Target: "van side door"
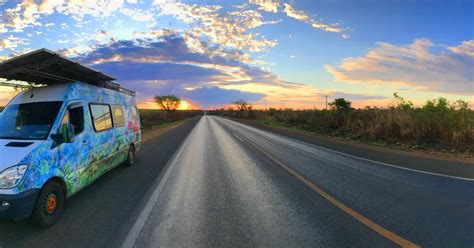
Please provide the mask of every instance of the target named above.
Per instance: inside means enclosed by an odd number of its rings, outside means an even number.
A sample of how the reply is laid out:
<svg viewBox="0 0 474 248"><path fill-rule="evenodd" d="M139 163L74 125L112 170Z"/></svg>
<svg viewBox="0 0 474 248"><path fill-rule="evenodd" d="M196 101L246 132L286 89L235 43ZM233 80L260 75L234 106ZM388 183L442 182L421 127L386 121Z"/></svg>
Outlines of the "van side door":
<svg viewBox="0 0 474 248"><path fill-rule="evenodd" d="M117 156L122 157L117 160L123 160L119 162L121 162L125 161L127 157L130 141L127 136L127 129L125 121L125 113L124 108L122 105L114 104L115 105L111 105L112 110L113 120L115 130L115 134L117 142L116 155Z"/></svg>
<svg viewBox="0 0 474 248"><path fill-rule="evenodd" d="M92 157L91 172L96 177L100 176L115 166L113 159L117 149L117 144L112 116L111 106L109 104L97 103L90 103L89 105L93 129L93 137L91 140L91 153Z"/></svg>
<svg viewBox="0 0 474 248"><path fill-rule="evenodd" d="M59 167L65 176L65 179L68 189L71 193L75 193L87 184L87 182L82 176L83 171L89 166L90 158L89 132L86 128L85 121L86 111L82 102L76 102L68 105L68 106L63 115L60 127L66 124L71 128L72 134L70 142L60 144L58 148L60 161L59 162Z"/></svg>

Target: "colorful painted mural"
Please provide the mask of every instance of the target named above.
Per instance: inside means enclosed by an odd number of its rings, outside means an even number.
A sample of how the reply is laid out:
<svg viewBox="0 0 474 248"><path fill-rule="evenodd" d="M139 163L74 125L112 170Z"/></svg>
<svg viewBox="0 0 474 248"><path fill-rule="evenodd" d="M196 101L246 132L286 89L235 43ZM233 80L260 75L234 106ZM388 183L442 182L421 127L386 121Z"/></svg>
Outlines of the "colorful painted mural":
<svg viewBox="0 0 474 248"><path fill-rule="evenodd" d="M51 137L44 141L25 157L20 163L29 165L28 170L20 183L14 190L19 193L27 190L40 188L49 180L56 177L62 179L67 187L69 197L91 183L106 172L124 162L127 158L130 145L135 145L135 150L139 151L141 142L140 123L133 96L119 92L80 83L73 83L59 86L49 86L42 89L36 89L37 92L52 90L58 92L57 88L64 87L62 99L63 105L50 133L57 133L60 129L63 118L70 110L71 106L82 108L82 117L83 125L79 133L74 134L73 141L68 143L56 144ZM95 130L90 108L91 104L102 104L118 106L122 108L123 118L123 125L100 131ZM21 95L17 101L13 100L11 104L21 103ZM19 95L31 94L27 91Z"/></svg>

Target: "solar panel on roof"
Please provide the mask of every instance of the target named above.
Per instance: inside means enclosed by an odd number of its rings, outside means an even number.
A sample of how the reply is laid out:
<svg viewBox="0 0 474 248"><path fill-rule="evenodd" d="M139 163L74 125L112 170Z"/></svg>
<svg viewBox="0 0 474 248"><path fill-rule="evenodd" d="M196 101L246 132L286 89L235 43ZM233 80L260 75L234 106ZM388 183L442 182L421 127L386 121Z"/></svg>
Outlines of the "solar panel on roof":
<svg viewBox="0 0 474 248"><path fill-rule="evenodd" d="M45 85L50 85L77 82L81 82L94 85L116 90L130 94L134 94L134 92L121 88L118 84L111 82L117 79L103 73L70 60L56 53L46 49L40 49L5 61L0 64L0 78L4 78L8 80L16 80Z"/></svg>

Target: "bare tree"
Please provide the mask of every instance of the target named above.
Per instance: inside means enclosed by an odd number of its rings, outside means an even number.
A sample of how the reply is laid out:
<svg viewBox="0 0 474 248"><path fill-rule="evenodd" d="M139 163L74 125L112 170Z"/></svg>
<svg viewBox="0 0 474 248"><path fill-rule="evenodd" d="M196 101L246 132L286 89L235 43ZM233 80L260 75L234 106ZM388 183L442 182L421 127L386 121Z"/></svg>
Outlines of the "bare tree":
<svg viewBox="0 0 474 248"><path fill-rule="evenodd" d="M168 112L174 111L179 107L181 103L181 99L175 95L163 95L161 96L155 96L155 98L154 98L159 107Z"/></svg>
<svg viewBox="0 0 474 248"><path fill-rule="evenodd" d="M246 101L242 100L238 100L231 103L234 105L235 105L236 109L241 111L250 110L252 109L252 105Z"/></svg>

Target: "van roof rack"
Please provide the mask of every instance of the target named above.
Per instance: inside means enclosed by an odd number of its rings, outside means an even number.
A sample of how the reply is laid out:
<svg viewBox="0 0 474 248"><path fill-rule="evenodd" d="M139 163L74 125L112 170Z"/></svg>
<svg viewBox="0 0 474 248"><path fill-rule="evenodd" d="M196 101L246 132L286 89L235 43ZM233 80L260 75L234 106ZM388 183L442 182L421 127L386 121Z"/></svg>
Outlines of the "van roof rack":
<svg viewBox="0 0 474 248"><path fill-rule="evenodd" d="M101 72L80 64L47 49L41 49L6 60L0 64L0 78L4 78L8 80L14 80L27 82L31 84L50 85L61 84L75 82L81 82L118 91L130 95L135 95L135 92L121 87L119 84L112 82L116 79ZM7 85L7 83L2 84Z"/></svg>

